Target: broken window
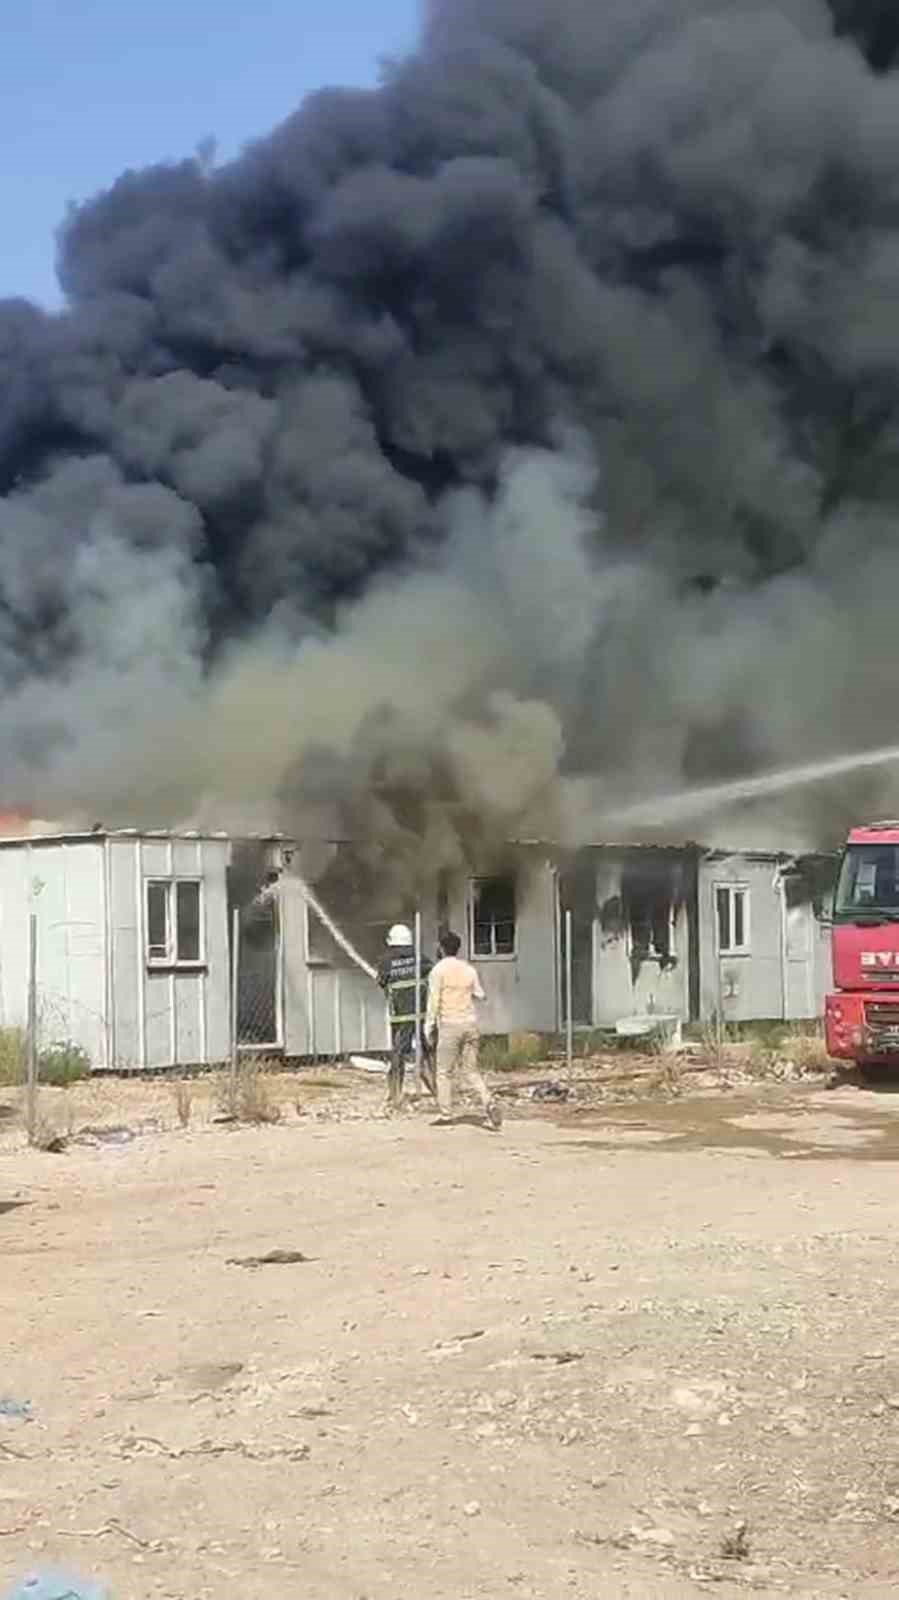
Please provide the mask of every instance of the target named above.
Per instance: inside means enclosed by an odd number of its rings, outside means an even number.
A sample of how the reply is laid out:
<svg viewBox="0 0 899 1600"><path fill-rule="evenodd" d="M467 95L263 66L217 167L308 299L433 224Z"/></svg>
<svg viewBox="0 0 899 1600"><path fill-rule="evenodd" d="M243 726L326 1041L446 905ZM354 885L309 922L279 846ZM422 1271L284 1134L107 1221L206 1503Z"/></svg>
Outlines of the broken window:
<svg viewBox="0 0 899 1600"><path fill-rule="evenodd" d="M503 877L472 880L470 906L470 946L474 957L491 957L514 956L516 949L517 921L515 880Z"/></svg>
<svg viewBox="0 0 899 1600"><path fill-rule="evenodd" d="M674 909L676 897L676 866L669 861L648 859L624 868L621 881L621 905L625 924L629 931L631 960L636 974L641 964L648 960L657 961L663 969L674 964Z"/></svg>
<svg viewBox="0 0 899 1600"><path fill-rule="evenodd" d="M668 895L644 888L630 899L628 909L632 949L646 958L666 960L670 954L671 940L671 904Z"/></svg>
<svg viewBox="0 0 899 1600"><path fill-rule="evenodd" d="M149 880L146 889L146 931L147 961L152 964L198 964L201 960L201 885L199 879Z"/></svg>
<svg viewBox="0 0 899 1600"><path fill-rule="evenodd" d="M788 906L793 907L803 904L810 904L817 920L831 917L833 910L834 891L839 867L839 858L832 854L820 854L798 858L783 874Z"/></svg>
<svg viewBox="0 0 899 1600"><path fill-rule="evenodd" d="M749 954L750 942L749 913L749 889L744 885L716 885L715 891L718 955Z"/></svg>

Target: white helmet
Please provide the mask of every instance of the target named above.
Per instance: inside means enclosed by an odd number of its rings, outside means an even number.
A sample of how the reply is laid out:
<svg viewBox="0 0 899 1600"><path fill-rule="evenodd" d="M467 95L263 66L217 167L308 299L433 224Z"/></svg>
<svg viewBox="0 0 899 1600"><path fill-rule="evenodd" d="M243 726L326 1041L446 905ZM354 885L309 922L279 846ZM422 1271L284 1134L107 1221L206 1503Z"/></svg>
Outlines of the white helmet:
<svg viewBox="0 0 899 1600"><path fill-rule="evenodd" d="M402 924L395 924L390 929L386 941L387 946L391 948L407 946L413 944L413 936L409 926Z"/></svg>

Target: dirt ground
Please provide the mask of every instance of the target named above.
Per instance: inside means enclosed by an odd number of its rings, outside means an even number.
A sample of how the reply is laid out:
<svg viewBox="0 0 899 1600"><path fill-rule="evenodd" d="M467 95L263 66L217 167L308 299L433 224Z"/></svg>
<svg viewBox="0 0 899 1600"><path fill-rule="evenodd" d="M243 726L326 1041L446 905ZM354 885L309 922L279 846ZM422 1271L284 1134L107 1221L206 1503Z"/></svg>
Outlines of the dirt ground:
<svg viewBox="0 0 899 1600"><path fill-rule="evenodd" d="M526 1077L503 1082L509 1115L499 1137L468 1123L435 1129L425 1105L392 1122L379 1115L379 1081L337 1073L272 1080L285 1114L276 1127L220 1126L212 1083L193 1084L190 1128L179 1127L172 1085L93 1083L45 1097L54 1119L89 1132L56 1155L25 1150L10 1094L0 1124L0 1325L4 1346L0 1400L30 1401L31 1417L0 1416L0 1593L30 1570L51 1566L104 1579L114 1600L300 1600L687 1600L698 1595L887 1600L899 1577L899 1095L812 1083L712 1086L700 1075L675 1086L648 1075L639 1101L623 1082L559 1104L534 1099ZM273 1250L303 1253L308 1261L237 1265Z"/></svg>

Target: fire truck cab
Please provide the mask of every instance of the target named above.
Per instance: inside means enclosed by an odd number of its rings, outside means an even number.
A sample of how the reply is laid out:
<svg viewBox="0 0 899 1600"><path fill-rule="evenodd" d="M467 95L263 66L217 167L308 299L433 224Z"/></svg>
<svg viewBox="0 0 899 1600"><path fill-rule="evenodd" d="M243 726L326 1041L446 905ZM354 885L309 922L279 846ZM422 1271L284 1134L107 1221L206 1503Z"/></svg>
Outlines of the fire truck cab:
<svg viewBox="0 0 899 1600"><path fill-rule="evenodd" d="M834 1058L864 1066L899 1064L899 821L887 821L851 829L845 846L834 897L832 940L834 991L826 996L825 1026L827 1051Z"/></svg>

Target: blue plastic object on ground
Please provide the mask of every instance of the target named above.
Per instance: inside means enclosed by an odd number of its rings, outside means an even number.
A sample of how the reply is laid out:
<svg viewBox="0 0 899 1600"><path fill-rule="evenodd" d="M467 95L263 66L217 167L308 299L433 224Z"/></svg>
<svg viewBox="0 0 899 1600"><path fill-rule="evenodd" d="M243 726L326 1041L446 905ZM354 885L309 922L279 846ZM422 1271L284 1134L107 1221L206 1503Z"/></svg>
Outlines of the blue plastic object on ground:
<svg viewBox="0 0 899 1600"><path fill-rule="evenodd" d="M106 1592L95 1585L67 1575L52 1573L36 1573L24 1579L6 1596L4 1600L110 1600Z"/></svg>
<svg viewBox="0 0 899 1600"><path fill-rule="evenodd" d="M8 1398L0 1398L0 1417L19 1419L29 1419L32 1414L31 1403Z"/></svg>

